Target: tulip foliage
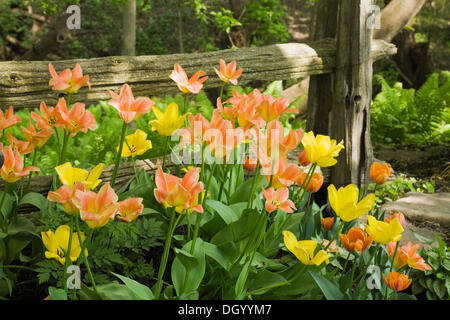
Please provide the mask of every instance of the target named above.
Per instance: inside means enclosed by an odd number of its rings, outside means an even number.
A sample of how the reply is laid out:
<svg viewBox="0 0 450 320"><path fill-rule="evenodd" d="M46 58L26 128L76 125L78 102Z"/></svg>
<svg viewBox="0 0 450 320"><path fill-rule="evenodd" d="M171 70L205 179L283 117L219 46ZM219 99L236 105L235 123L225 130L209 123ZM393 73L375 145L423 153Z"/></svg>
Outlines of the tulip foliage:
<svg viewBox="0 0 450 320"><path fill-rule="evenodd" d="M312 200L312 195L323 188L324 180L320 168L334 166L344 145L331 137L283 127L282 116L297 112L286 98L255 89L246 93L230 86L224 96L224 87L237 84L244 71L231 62L220 61L216 73L223 85L212 114L183 112L190 109L208 77L206 72L198 70L189 78L179 63L169 75L183 95L183 106L171 101L163 110L149 97L134 97L132 87L125 83L118 92L109 91L110 102L122 124L122 131L117 133L114 163L110 180L102 176L104 164L88 168L65 156L70 138L98 128L95 118L81 102L71 102L71 95L86 85L90 88L89 76L83 74L79 64L58 74L50 63L51 89L67 93L53 108L42 101L38 112L32 112L28 128L21 127L27 141L21 141L5 131L20 122L12 107L0 115L0 123L5 143L1 147L5 159L0 171L5 186L0 199L0 296L3 283L13 287L18 260L27 263L26 268L39 272L50 263L57 273L49 293L49 299L278 299L382 299L411 296L397 292L407 289L411 282L405 271L410 268L426 271L430 268L417 252L419 245L398 246L406 225L402 214L384 220L384 213L374 209L375 195L363 193L356 185L328 186L328 203L320 206ZM135 253L141 250L124 240L128 236L138 240L133 228L145 226L144 232L150 232L144 221L153 221L160 234L162 250L151 251L153 276L143 273L134 279L124 266L130 257L108 251L123 268L106 273L100 266L101 253L110 248L111 240ZM36 154L49 139L57 139L59 164L54 168L52 188L45 197L29 191L31 175L40 170L35 165ZM147 114L153 114L156 118L148 123L148 128L163 137L165 154L170 154L170 162L165 158L152 174L137 170L134 160L156 145L143 130L130 130L128 125ZM41 219L50 214L59 222L40 226L40 233L31 221L18 214L18 208L26 203L40 208ZM123 159L131 159L135 175L120 189L116 185ZM387 180L391 169L375 163L370 173L374 182L381 184ZM81 286L74 289L68 282L68 272L73 265L82 268ZM375 265L380 270L378 286L369 285L367 271ZM288 156L296 148L302 149L297 163L289 163ZM28 259L21 251L32 244L37 257ZM120 241L110 230L125 230Z"/></svg>

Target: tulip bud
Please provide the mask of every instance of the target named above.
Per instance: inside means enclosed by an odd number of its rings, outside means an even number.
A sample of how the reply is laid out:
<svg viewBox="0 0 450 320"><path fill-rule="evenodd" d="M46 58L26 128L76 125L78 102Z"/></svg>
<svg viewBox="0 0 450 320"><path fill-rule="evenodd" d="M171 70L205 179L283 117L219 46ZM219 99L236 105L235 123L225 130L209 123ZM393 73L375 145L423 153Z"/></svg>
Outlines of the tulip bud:
<svg viewBox="0 0 450 320"><path fill-rule="evenodd" d="M371 165L370 170L370 176L372 180L373 181L377 184L381 184L385 183L388 179L391 172L391 168L386 164L378 163L376 162Z"/></svg>
<svg viewBox="0 0 450 320"><path fill-rule="evenodd" d="M384 219L385 222L388 223L389 223L392 219L397 218L400 223L405 230L406 228L406 220L404 214L400 212L396 212L390 217Z"/></svg>
<svg viewBox="0 0 450 320"><path fill-rule="evenodd" d="M324 230L328 231L332 229L335 223L335 217L328 217L324 218L321 218L321 223Z"/></svg>
<svg viewBox="0 0 450 320"><path fill-rule="evenodd" d="M307 166L311 164L307 157L306 152L304 149L303 151L301 151L298 157L298 161L299 165L303 166Z"/></svg>

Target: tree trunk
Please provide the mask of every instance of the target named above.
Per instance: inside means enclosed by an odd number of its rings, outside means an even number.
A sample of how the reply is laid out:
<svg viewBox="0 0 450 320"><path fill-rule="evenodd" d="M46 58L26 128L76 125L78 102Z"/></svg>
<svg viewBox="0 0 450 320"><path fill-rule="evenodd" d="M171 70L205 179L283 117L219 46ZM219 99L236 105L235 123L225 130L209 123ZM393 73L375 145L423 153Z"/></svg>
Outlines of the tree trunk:
<svg viewBox="0 0 450 320"><path fill-rule="evenodd" d="M391 42L394 37L402 30L404 26L408 24L420 10L424 4L425 4L426 0L393 0L382 10L381 15L381 29L375 29L374 32L373 38L377 39L381 39L387 42Z"/></svg>
<svg viewBox="0 0 450 320"><path fill-rule="evenodd" d="M372 66L371 51L372 29L368 27L368 21L373 0L339 0L337 35L337 44L336 67L333 100L333 106L330 117L331 125L330 136L338 142L344 139L344 149L340 152L337 164L331 168L331 183L337 186L344 186L351 183L360 187L363 182L366 187L368 183L368 170L373 160L373 152L370 137L370 111L372 87Z"/></svg>
<svg viewBox="0 0 450 320"><path fill-rule="evenodd" d="M135 56L136 29L136 0L128 0L128 4L124 4L123 16L123 36L122 51L122 55L127 56Z"/></svg>

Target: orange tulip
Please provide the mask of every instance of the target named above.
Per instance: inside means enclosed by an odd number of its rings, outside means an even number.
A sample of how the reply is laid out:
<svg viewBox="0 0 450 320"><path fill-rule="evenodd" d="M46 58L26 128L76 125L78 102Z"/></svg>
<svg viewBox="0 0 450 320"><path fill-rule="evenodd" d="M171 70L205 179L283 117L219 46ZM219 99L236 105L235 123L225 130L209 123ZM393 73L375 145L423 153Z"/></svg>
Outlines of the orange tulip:
<svg viewBox="0 0 450 320"><path fill-rule="evenodd" d="M76 194L72 201L75 206L80 210L80 216L83 221L85 221L90 228L99 228L103 226L111 219L113 219L119 208L119 203L117 203L118 197L114 191L110 186L109 183L105 183L100 189L98 193L91 191L87 191L83 192L79 190L76 191Z"/></svg>
<svg viewBox="0 0 450 320"><path fill-rule="evenodd" d="M198 94L201 90L203 86L203 82L204 82L209 78L206 75L206 73L200 70L194 73L194 74L189 80L186 74L182 67L178 63L174 65L174 69L169 77L174 81L175 81L179 89L184 93L189 93ZM199 78L203 76L206 77Z"/></svg>
<svg viewBox="0 0 450 320"><path fill-rule="evenodd" d="M266 155L275 160L280 157L284 157L292 150L298 146L302 139L303 135L303 130L299 129L290 131L285 137L283 125L277 120L273 120L268 123L266 129L266 133L261 133L258 142L258 147L263 150Z"/></svg>
<svg viewBox="0 0 450 320"><path fill-rule="evenodd" d="M108 91L112 98L108 103L112 106L118 111L121 118L124 122L129 123L146 114L150 111L152 107L155 103L150 99L146 97L139 97L135 99L134 98L131 88L128 84L125 84L121 87L119 95L109 90Z"/></svg>
<svg viewBox="0 0 450 320"><path fill-rule="evenodd" d="M256 107L256 112L261 115L261 116L267 123L273 120L277 120L282 114L287 112L298 113L298 110L294 108L288 108L289 104L289 99L280 97L276 99L270 95L262 95L261 99L261 103Z"/></svg>
<svg viewBox="0 0 450 320"><path fill-rule="evenodd" d="M9 144L12 148L13 151L18 150L20 154L25 155L30 153L34 150L34 146L30 144L30 142L29 141L25 141L19 140L13 136L8 132L7 131L7 135L9 143ZM4 147L0 144L2 149Z"/></svg>
<svg viewBox="0 0 450 320"><path fill-rule="evenodd" d="M388 179L391 171L391 168L386 164L384 164L375 162L371 165L370 170L370 176L373 181L377 184L381 184L385 183Z"/></svg>
<svg viewBox="0 0 450 320"><path fill-rule="evenodd" d="M17 123L21 121L21 120L18 116L14 115L14 111L12 106L11 105L5 115L1 109L0 110L0 130L7 129L13 126Z"/></svg>
<svg viewBox="0 0 450 320"><path fill-rule="evenodd" d="M387 280L385 274L383 274L383 278L385 282L388 286L391 289L395 291L401 291L407 289L410 285L412 281L413 280L409 279L407 275L401 274L397 272L389 272Z"/></svg>
<svg viewBox="0 0 450 320"><path fill-rule="evenodd" d="M70 132L70 136L73 137L80 131L86 133L88 129L92 130L96 130L96 122L95 118L91 112L85 109L85 105L81 103L75 103L70 110L68 110L65 99L61 98L58 102L57 106L58 110L61 120L56 123L56 125L63 128L66 132Z"/></svg>
<svg viewBox="0 0 450 320"><path fill-rule="evenodd" d="M155 177L156 189L154 189L154 194L157 201L167 207L174 207L179 212L185 210L193 210L203 214L203 208L201 204L198 204L198 194L204 191L203 183L199 181L199 168L194 168L188 171L182 179L170 174L164 173L160 166L157 170Z"/></svg>
<svg viewBox="0 0 450 320"><path fill-rule="evenodd" d="M63 207L66 213L70 215L74 215L79 213L78 207L72 202L75 197L77 191L85 192L85 186L83 182L76 181L72 188L65 184L55 191L49 191L47 198L50 201L62 204Z"/></svg>
<svg viewBox="0 0 450 320"><path fill-rule="evenodd" d="M36 127L40 130L49 129L49 128L57 126L58 123L61 124L61 118L59 112L59 107L58 109L59 101L57 107L49 107L48 109L44 101L42 101L40 105L40 111L42 115L40 115L35 112L31 112L31 116L34 121L36 121Z"/></svg>
<svg viewBox="0 0 450 320"><path fill-rule="evenodd" d="M120 202L119 203L119 209L117 214L116 217L121 220L127 222L131 222L137 219L138 215L143 211L144 207L142 204L143 198L129 198L125 200Z"/></svg>
<svg viewBox="0 0 450 320"><path fill-rule="evenodd" d="M23 169L23 162L20 154L17 149L13 151L11 146L8 146L3 148L2 150L4 158L4 162L0 170L0 175L3 180L7 182L11 183L15 182L23 177L28 175L30 172L35 171L40 172L39 168L35 166L30 166Z"/></svg>
<svg viewBox="0 0 450 320"><path fill-rule="evenodd" d="M49 65L49 70L52 78L49 83L53 90L62 90L68 93L73 93L77 92L80 88L86 84L87 84L90 90L91 87L89 81L89 75L83 76L81 66L77 63L72 71L69 69L64 70L58 75L51 63Z"/></svg>
<svg viewBox="0 0 450 320"><path fill-rule="evenodd" d="M310 181L306 191L310 193L314 193L318 191L321 187L323 183L323 175L317 172L314 172L311 178L309 176L308 179ZM296 183L300 186L304 185L302 186L304 190L308 181L304 182L307 177L307 173L303 172L301 176L296 180Z"/></svg>
<svg viewBox="0 0 450 320"><path fill-rule="evenodd" d="M265 205L266 211L269 213L279 209L284 211L287 213L292 213L296 208L294 204L289 198L289 190L286 186L275 191L276 190L272 187L267 190L263 188L262 191L266 200Z"/></svg>
<svg viewBox="0 0 450 320"><path fill-rule="evenodd" d="M215 68L213 68L221 80L225 82L229 82L236 86L238 83L237 78L242 74L243 70L242 68L236 70L236 61L233 61L227 65L225 61L221 58L219 62L220 64L220 71L219 71Z"/></svg>
<svg viewBox="0 0 450 320"><path fill-rule="evenodd" d="M253 92L248 95L246 94L240 94L235 90L233 90L233 96L224 102L229 103L233 105L233 107L228 107L222 108L220 103L218 106L220 112L225 119L231 120L234 125L234 119L237 118L239 126L245 129L255 126L261 128L265 126L265 121L261 116L256 110L257 106L262 103L262 95L256 88Z"/></svg>
<svg viewBox="0 0 450 320"><path fill-rule="evenodd" d="M420 248L420 244L413 245L410 241L404 246L398 248L393 262L395 267L399 269L406 265L409 265L409 267L423 271L426 270L432 270L431 266L425 263L425 260L416 252ZM395 242L391 242L386 245L386 247L389 255L392 260L395 250L396 244Z"/></svg>
<svg viewBox="0 0 450 320"><path fill-rule="evenodd" d="M20 128L24 135L26 140L28 141L33 148L37 148L38 149L40 148L47 142L54 132L55 131L51 128L44 129L39 132L37 132L32 123L30 119L29 123L29 127L28 129L22 126Z"/></svg>
<svg viewBox="0 0 450 320"><path fill-rule="evenodd" d="M222 160L225 156L225 160L227 161L231 153L240 141L237 141L233 138L232 140L230 134L234 131L231 122L223 119L220 115L219 111L216 109L213 113L212 117L207 130L203 138L212 154L218 159Z"/></svg>
<svg viewBox="0 0 450 320"><path fill-rule="evenodd" d="M249 171L254 171L256 168L257 164L257 160L258 159L254 158L245 157L244 162L244 168Z"/></svg>
<svg viewBox="0 0 450 320"><path fill-rule="evenodd" d="M299 155L298 157L298 161L299 165L303 166L307 166L311 164L311 163L307 157L306 152L305 150L302 150Z"/></svg>
<svg viewBox="0 0 450 320"><path fill-rule="evenodd" d="M396 212L390 217L384 219L385 222L389 224L392 219L398 219L398 220L404 229L406 229L406 220L404 214L400 212Z"/></svg>
<svg viewBox="0 0 450 320"><path fill-rule="evenodd" d="M195 145L199 145L203 144L204 140L204 136L207 131L210 127L210 123L202 114L198 113L198 114L194 116L189 114L188 119L189 126L178 130L175 133L181 136L180 145L181 150L186 144Z"/></svg>
<svg viewBox="0 0 450 320"><path fill-rule="evenodd" d="M264 160L262 167L263 174L267 175L267 180L270 181L272 175L272 182L271 186L277 189L284 187L288 187L295 183L299 176L305 172L296 165L292 164L288 166L286 157L282 157L277 162L269 161L265 164Z"/></svg>
<svg viewBox="0 0 450 320"><path fill-rule="evenodd" d="M341 242L345 249L351 252L355 250L361 253L369 247L373 241L373 237L367 235L363 229L359 228L351 228L347 234L340 234L340 238Z"/></svg>
<svg viewBox="0 0 450 320"><path fill-rule="evenodd" d="M321 218L321 224L324 230L328 231L332 229L335 223L335 217L324 217L326 218Z"/></svg>

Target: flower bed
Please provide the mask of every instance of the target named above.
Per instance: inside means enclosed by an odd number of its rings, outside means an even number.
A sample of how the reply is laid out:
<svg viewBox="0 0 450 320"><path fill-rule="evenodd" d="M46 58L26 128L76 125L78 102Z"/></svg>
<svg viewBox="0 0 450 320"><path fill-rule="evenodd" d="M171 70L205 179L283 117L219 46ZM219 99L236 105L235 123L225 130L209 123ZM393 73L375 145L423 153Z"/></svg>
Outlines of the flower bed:
<svg viewBox="0 0 450 320"><path fill-rule="evenodd" d="M4 161L0 174L5 183L0 202L0 296L18 299L26 297L24 286L36 290L33 298L64 299L401 299L415 299L413 295L405 293L411 286L410 269L432 271L414 244L398 245L405 227L404 218L400 213L387 220L375 205L375 193L367 193L352 184L336 188L333 184L327 188L330 210L313 202L311 195L321 189L324 180L319 168L333 167L344 144L328 137L285 127L280 120L285 114L296 112L287 99L255 90L246 93L234 90L228 99L223 99L224 88L230 84L236 85L242 69L236 70L236 63L221 61L217 74L224 83L212 114L180 112L188 110L194 97L200 94L207 77L201 69L189 78L178 63L170 76L184 96L180 103L157 104L150 98L133 96L132 88L125 83L119 93L110 91L109 103L115 110L121 128L113 133L114 143L113 167L110 179L105 183L100 179L105 164L75 163L76 158L67 157L67 147L72 139L97 129L97 118L82 103L71 101L71 94L90 84L79 65L58 74L49 64L51 89L67 93L53 108L41 103L40 112L32 112L28 128L20 127L26 141L19 140L9 133L20 120L11 107L0 115ZM163 154L171 154L171 165L167 167L165 157L152 175L136 167L136 159L156 145L141 127L129 132L129 126L149 114L155 115L146 125L161 137ZM51 190L44 196L29 189L32 174L41 170L36 165L37 155L50 140L55 144L57 162L54 168ZM116 184L120 166L124 158L131 160L134 174L130 180L118 189ZM387 180L391 171L386 165L374 163L370 172L372 180L379 185ZM19 207L30 204L39 209L34 220L19 213ZM302 149L297 164L287 163L288 154L300 145ZM360 226L358 218L367 215L368 225Z"/></svg>

